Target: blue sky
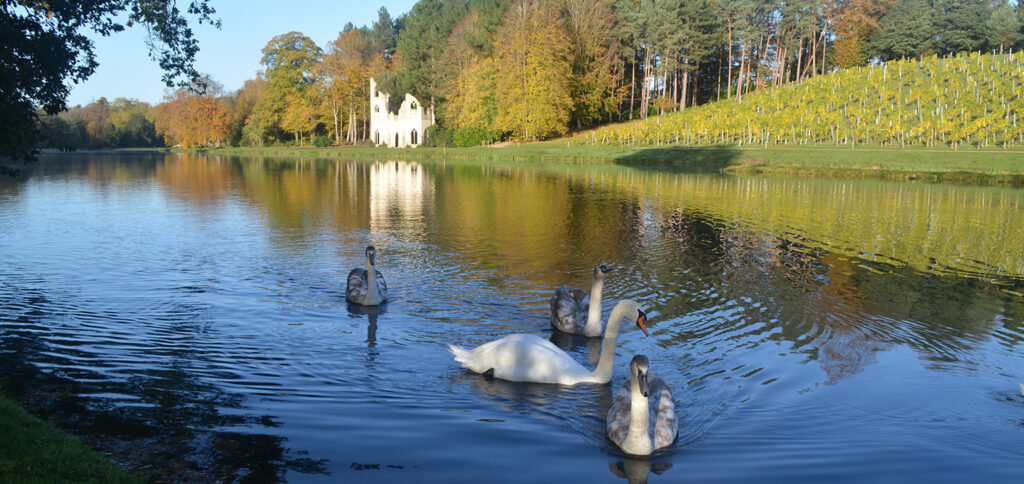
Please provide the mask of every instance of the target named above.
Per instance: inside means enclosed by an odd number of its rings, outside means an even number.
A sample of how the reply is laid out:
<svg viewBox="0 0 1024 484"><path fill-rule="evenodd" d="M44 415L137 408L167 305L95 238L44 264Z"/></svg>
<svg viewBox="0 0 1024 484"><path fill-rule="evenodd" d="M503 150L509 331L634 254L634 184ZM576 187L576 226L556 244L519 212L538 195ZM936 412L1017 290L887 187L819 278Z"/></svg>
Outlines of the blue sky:
<svg viewBox="0 0 1024 484"><path fill-rule="evenodd" d="M371 25L377 18L377 12L381 6L386 7L393 19L408 12L417 0L387 0L365 1L344 0L284 1L260 0L209 0L222 22L222 28L218 30L205 25L193 28L201 48L195 65L199 71L210 75L229 92L240 88L245 80L253 78L260 67L261 50L272 37L295 30L302 32L323 48L338 35L346 23L351 22L356 26ZM161 101L165 93L159 66L149 58L145 42L145 29L134 27L108 37L93 36L99 67L88 80L72 87L68 102L69 106L87 104L101 97L109 98L128 97L155 104Z"/></svg>

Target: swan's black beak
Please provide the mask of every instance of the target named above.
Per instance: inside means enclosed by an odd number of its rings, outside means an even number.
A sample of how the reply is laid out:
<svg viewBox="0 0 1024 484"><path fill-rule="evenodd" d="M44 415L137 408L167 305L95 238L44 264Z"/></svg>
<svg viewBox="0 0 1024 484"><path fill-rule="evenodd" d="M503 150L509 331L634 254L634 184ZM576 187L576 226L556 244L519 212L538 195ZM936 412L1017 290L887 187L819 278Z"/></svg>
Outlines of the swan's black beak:
<svg viewBox="0 0 1024 484"><path fill-rule="evenodd" d="M638 379L639 387L641 394L645 397L649 397L648 383L647 372L642 370L638 370Z"/></svg>
<svg viewBox="0 0 1024 484"><path fill-rule="evenodd" d="M367 254L369 261L370 265L375 265L375 249L372 245L367 248Z"/></svg>
<svg viewBox="0 0 1024 484"><path fill-rule="evenodd" d="M646 326L647 316L642 310L638 310L639 314L635 324L644 332L645 336L649 336L648 330Z"/></svg>

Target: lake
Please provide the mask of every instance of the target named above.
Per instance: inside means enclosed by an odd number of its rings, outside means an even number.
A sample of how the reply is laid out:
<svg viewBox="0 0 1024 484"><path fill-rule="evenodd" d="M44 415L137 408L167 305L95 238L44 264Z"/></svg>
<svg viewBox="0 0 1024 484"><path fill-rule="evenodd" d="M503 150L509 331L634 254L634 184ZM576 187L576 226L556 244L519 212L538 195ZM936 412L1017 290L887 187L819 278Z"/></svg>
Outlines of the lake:
<svg viewBox="0 0 1024 484"><path fill-rule="evenodd" d="M872 481L977 482L1018 480L1024 468L1024 326L1024 190L1009 188L687 173L668 165L370 161L285 157L120 152L45 155L22 179L0 180L0 389L34 413L65 428L131 469L164 481L491 482ZM446 345L474 346L516 332L549 337L587 367L596 362L600 341L552 333L548 301L556 285L589 288L591 269L600 262L613 267L604 284L604 317L620 299L636 299L649 314L650 337L624 323L611 385L563 386L504 382L469 373L454 361ZM680 435L673 446L648 458L626 458L605 435L605 415L633 355L643 353L675 392ZM373 244L392 299L377 310L347 304L344 293L348 271L365 265L365 246Z"/></svg>

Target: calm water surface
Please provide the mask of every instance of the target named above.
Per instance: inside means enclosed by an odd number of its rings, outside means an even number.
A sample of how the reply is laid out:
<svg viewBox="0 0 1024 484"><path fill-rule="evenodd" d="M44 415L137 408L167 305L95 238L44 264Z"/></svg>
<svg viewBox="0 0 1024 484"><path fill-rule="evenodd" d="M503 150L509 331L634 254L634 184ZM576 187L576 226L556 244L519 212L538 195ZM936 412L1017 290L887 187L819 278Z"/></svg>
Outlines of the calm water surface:
<svg viewBox="0 0 1024 484"><path fill-rule="evenodd" d="M670 167L384 162L136 153L48 155L24 179L0 181L0 388L34 412L74 432L132 469L165 480L376 482L489 482L742 481L1010 481L1024 476L1024 398L1016 387L1024 377L1024 190L865 181L808 180L676 173ZM620 336L613 387L627 379L629 358L643 352L675 391L681 431L674 446L647 459L627 459L606 439L604 417L612 397L610 385L551 386L490 381L459 368L445 345L473 346L518 331L550 337L586 366L597 360L598 341L555 336L548 326L548 298L557 284L589 287L590 269L600 261L614 266L605 284L604 315L622 298L636 299L650 312L650 338L631 328ZM343 288L349 269L364 264L363 248L374 244L393 299L377 311L347 305Z"/></svg>

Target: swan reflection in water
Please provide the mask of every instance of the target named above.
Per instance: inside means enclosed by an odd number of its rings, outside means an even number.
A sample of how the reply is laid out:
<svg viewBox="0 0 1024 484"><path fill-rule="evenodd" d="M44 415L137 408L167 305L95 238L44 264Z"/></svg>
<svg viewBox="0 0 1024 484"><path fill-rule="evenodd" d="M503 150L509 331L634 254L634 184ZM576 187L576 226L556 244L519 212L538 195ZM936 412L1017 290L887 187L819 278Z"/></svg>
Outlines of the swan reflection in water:
<svg viewBox="0 0 1024 484"><path fill-rule="evenodd" d="M609 469L615 475L626 480L631 484L647 484L649 476L651 472L660 475L672 467L671 462L660 460L653 462L650 458L644 457L625 457L623 461L609 463Z"/></svg>
<svg viewBox="0 0 1024 484"><path fill-rule="evenodd" d="M652 456L635 457L621 454L607 436L605 425L605 418L614 396L611 385L585 385L569 386L533 383L512 382L488 377L470 371L466 371L456 378L457 382L469 382L473 390L485 395L484 400L510 413L521 414L526 411L548 417L570 429L583 434L586 440L597 445L609 453L620 456L622 460L609 463L609 469L613 474L626 480L630 483L646 483L651 472L660 475L672 467L670 459L671 452L659 452Z"/></svg>
<svg viewBox="0 0 1024 484"><path fill-rule="evenodd" d="M380 306L365 306L353 303L348 303L348 310L350 317L357 318L365 314L368 320L367 335L366 341L368 350L368 356L371 358L377 354L376 348L376 339L377 323L378 317L386 312L384 308Z"/></svg>

